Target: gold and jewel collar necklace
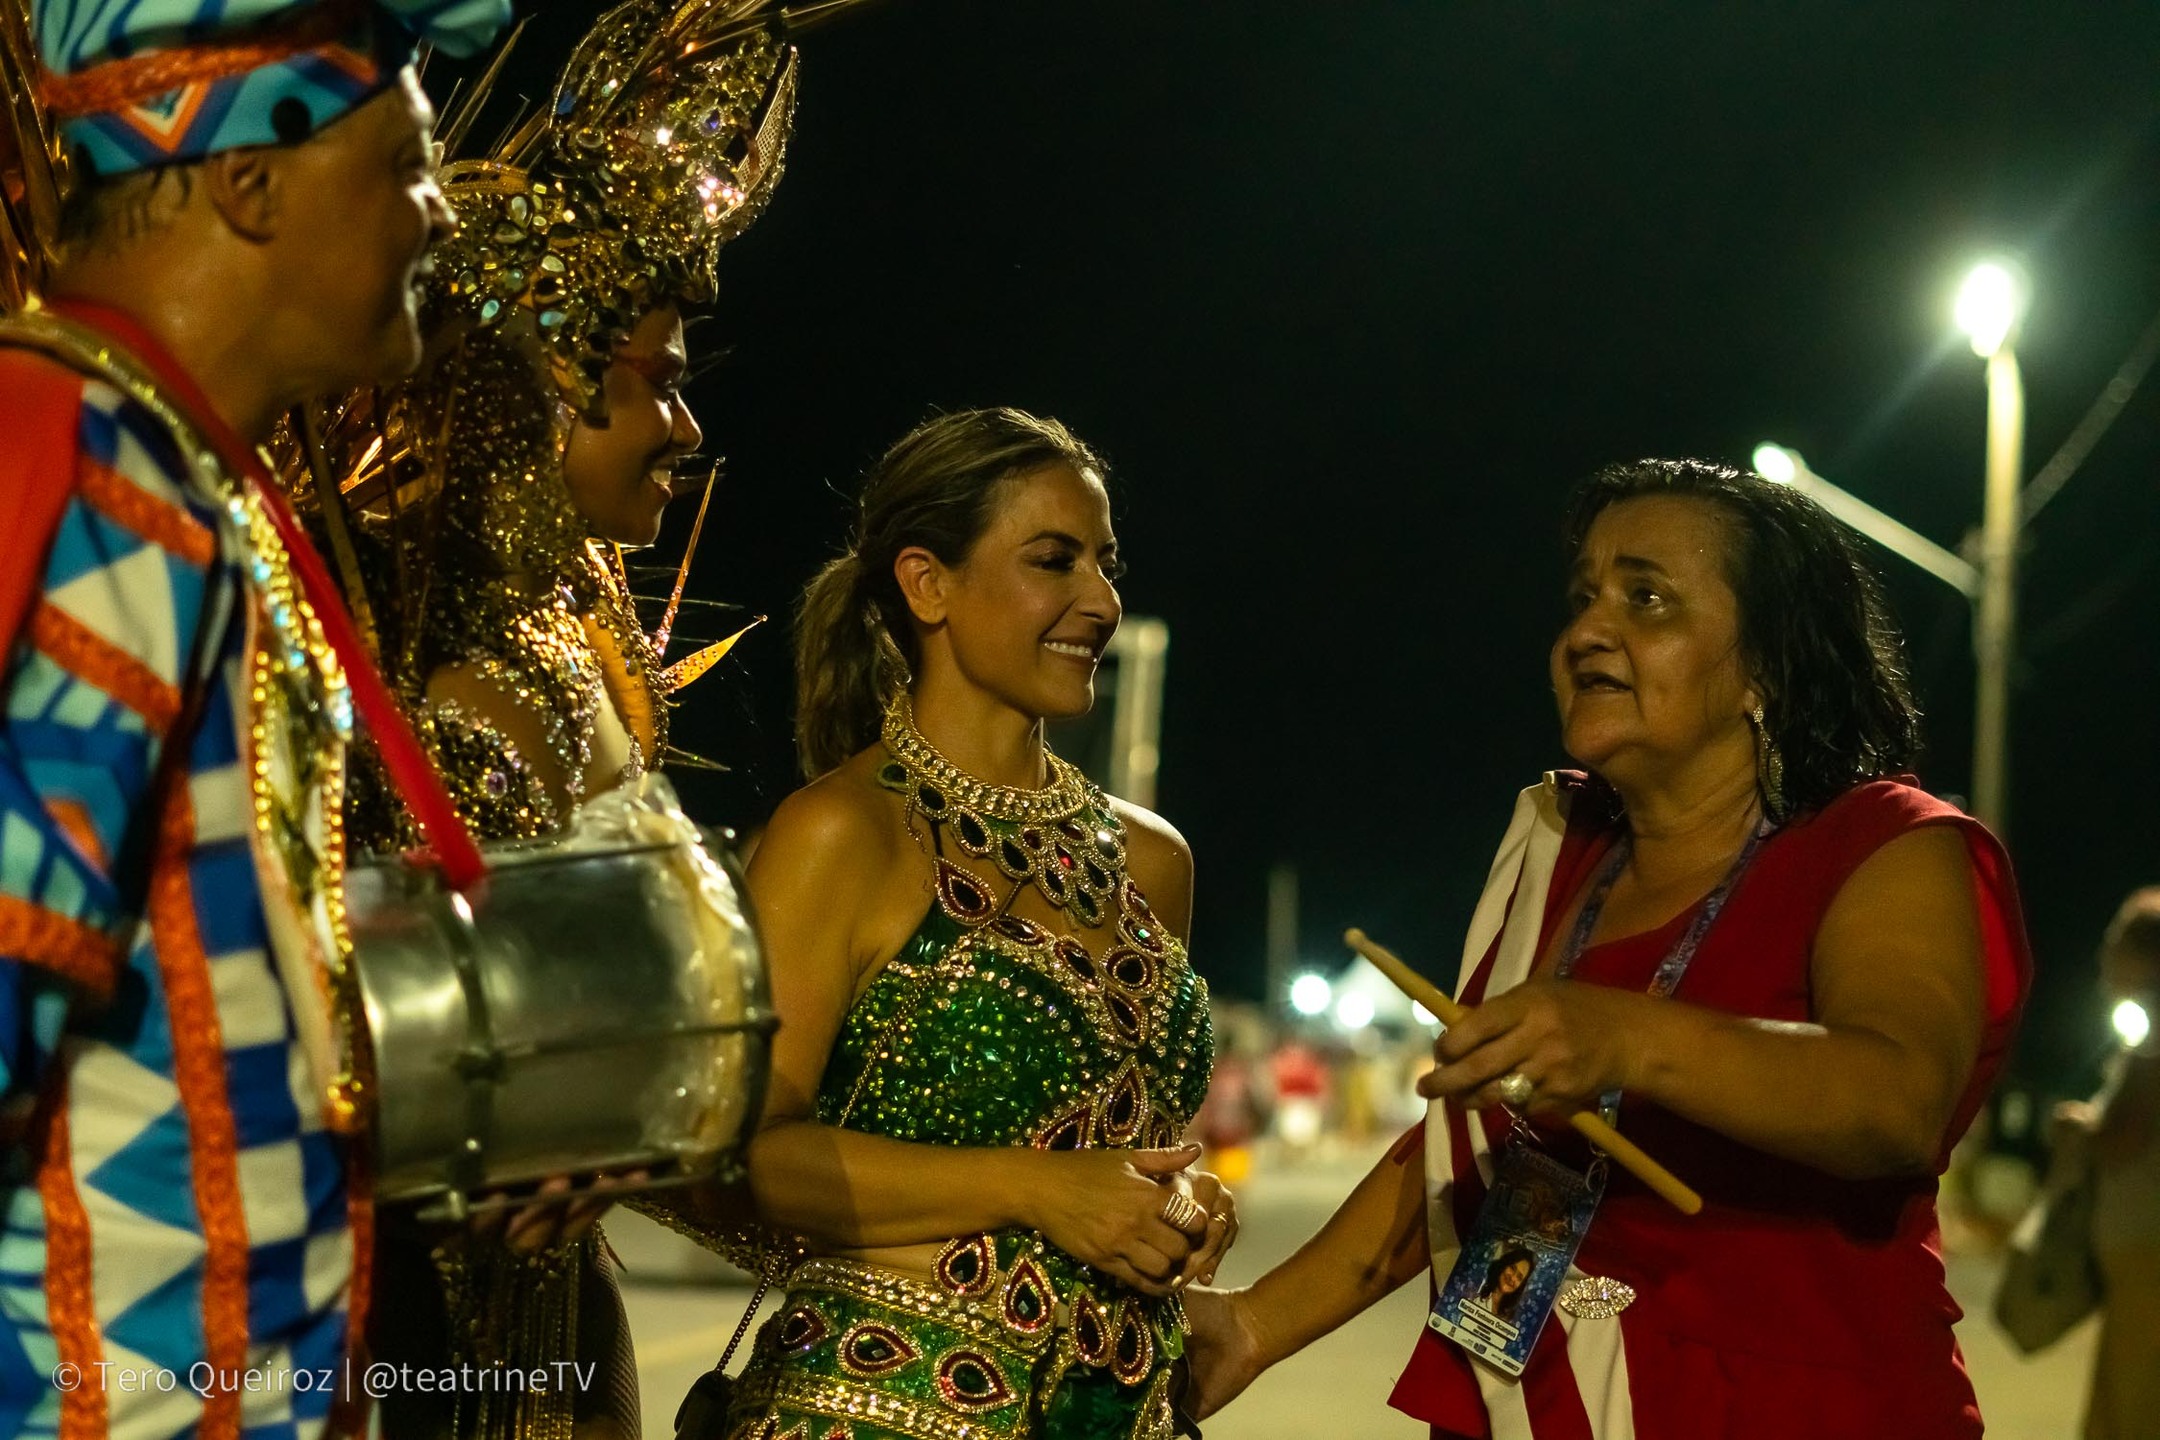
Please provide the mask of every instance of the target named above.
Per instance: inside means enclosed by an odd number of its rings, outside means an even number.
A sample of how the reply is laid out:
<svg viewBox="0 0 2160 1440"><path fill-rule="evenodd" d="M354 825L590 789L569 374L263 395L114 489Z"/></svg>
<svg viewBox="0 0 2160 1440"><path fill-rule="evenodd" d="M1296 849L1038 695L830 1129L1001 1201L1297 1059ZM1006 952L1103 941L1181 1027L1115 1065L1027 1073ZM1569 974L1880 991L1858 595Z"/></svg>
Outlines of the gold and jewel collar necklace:
<svg viewBox="0 0 2160 1440"><path fill-rule="evenodd" d="M908 795L910 805L935 823L958 807L972 812L983 820L1025 825L1048 824L1071 818L1092 807L1093 787L1078 769L1045 748L1051 783L1039 790L995 785L974 777L943 755L916 727L909 696L903 691L892 700L885 712L881 739L893 759L880 769L881 782Z"/></svg>

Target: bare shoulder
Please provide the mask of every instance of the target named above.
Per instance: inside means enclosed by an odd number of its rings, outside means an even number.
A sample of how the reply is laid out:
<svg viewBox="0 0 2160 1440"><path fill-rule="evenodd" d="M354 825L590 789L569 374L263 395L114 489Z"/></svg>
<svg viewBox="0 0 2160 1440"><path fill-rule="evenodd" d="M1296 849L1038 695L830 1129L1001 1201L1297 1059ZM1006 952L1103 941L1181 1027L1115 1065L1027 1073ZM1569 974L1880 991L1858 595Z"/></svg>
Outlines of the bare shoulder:
<svg viewBox="0 0 2160 1440"><path fill-rule="evenodd" d="M1111 809L1125 827L1128 872L1164 923L1181 938L1189 935L1195 862L1188 842L1172 824L1150 810L1110 796Z"/></svg>
<svg viewBox="0 0 2160 1440"><path fill-rule="evenodd" d="M1875 850L1839 888L1816 934L1811 966L1818 1005L1829 1012L1857 1001L1870 1006L1882 999L1900 1007L1926 1003L1931 988L1952 995L1960 1029L1976 1029L1984 976L1983 944L1974 874L1964 836L1953 825L1929 824L1901 834Z"/></svg>
<svg viewBox="0 0 2160 1440"><path fill-rule="evenodd" d="M875 782L877 754L873 747L787 796L772 816L759 845L758 857L816 870L833 864L860 867L889 855L904 837L895 823L896 809L892 796Z"/></svg>
<svg viewBox="0 0 2160 1440"><path fill-rule="evenodd" d="M1113 796L1108 798L1111 810L1125 827L1129 859L1136 864L1143 863L1181 869L1189 873L1192 865L1192 851L1184 837L1171 823L1152 811Z"/></svg>
<svg viewBox="0 0 2160 1440"><path fill-rule="evenodd" d="M823 954L836 963L832 973L856 987L899 948L920 921L929 897L924 862L904 824L900 799L875 781L883 750L874 747L790 795L776 811L748 865L747 878L773 953L790 955L796 968Z"/></svg>

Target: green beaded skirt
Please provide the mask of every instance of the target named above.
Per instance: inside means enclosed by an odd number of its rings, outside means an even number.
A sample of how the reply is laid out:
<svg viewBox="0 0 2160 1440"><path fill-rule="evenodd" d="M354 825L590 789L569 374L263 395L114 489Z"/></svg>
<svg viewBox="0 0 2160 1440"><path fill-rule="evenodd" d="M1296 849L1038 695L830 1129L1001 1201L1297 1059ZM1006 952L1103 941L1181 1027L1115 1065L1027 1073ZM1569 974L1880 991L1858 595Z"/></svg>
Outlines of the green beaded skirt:
<svg viewBox="0 0 2160 1440"><path fill-rule="evenodd" d="M1167 1440L1172 1433L1171 1369L1183 1351L1183 1306L1114 1287L1029 1233L956 1240L941 1253L935 1284L874 1267L826 1259L813 1259L794 1270L780 1311L764 1325L737 1389L728 1440L1115 1440Z"/></svg>

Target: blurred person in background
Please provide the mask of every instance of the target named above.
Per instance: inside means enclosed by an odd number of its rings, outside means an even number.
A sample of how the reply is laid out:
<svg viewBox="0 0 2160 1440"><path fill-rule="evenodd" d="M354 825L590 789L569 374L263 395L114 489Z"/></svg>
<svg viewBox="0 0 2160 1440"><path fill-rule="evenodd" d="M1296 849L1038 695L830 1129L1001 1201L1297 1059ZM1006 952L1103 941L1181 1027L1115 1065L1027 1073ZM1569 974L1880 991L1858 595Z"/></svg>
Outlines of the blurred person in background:
<svg viewBox="0 0 2160 1440"><path fill-rule="evenodd" d="M1287 1159L1297 1160L1309 1155L1323 1134L1332 1078L1327 1062L1316 1048L1295 1037L1286 1037L1269 1057L1269 1076L1274 1094L1274 1127Z"/></svg>
<svg viewBox="0 0 2160 1440"><path fill-rule="evenodd" d="M2101 950L2101 989L2127 1045L2112 1063L2101 1093L2092 1102L2064 1107L2057 1118L2057 1164L2090 1165L2094 1189L2089 1247L2101 1281L2103 1319L2084 1431L2087 1440L2156 1440L2160 1435L2160 1049L2150 1032L2151 1018L2160 1007L2160 887L2144 887L2125 899L2107 930Z"/></svg>
<svg viewBox="0 0 2160 1440"><path fill-rule="evenodd" d="M1251 1147L1265 1120L1265 1109L1260 1091L1261 1079L1253 1057L1257 1048L1249 1034L1259 1023L1253 1015L1218 1003L1216 1026L1218 1041L1216 1064L1208 1091L1191 1129L1204 1148L1202 1165L1228 1184L1237 1185L1251 1173Z"/></svg>

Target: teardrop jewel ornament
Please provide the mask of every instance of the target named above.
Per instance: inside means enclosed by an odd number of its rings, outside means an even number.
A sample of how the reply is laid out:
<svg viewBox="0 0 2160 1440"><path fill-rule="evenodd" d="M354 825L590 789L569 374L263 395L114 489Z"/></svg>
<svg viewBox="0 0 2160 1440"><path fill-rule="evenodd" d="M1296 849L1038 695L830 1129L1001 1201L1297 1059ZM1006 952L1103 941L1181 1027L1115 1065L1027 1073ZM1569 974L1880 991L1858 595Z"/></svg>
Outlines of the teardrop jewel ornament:
<svg viewBox="0 0 2160 1440"><path fill-rule="evenodd" d="M968 1414L980 1414L1012 1403L1015 1397L1013 1390L988 1357L971 1351L962 1350L949 1353L938 1363L937 1382L942 1397L949 1406Z"/></svg>
<svg viewBox="0 0 2160 1440"><path fill-rule="evenodd" d="M952 1241L941 1254L937 1268L940 1281L953 1293L963 1296L979 1295L987 1291L995 1281L995 1259L991 1239L985 1234Z"/></svg>
<svg viewBox="0 0 2160 1440"><path fill-rule="evenodd" d="M1005 1291L1002 1308L1005 1322L1023 1333L1034 1334L1051 1321L1054 1305L1050 1281L1032 1258L1023 1256L1015 1265Z"/></svg>
<svg viewBox="0 0 2160 1440"><path fill-rule="evenodd" d="M805 1352L816 1347L830 1332L828 1324L816 1308L806 1305L789 1312L782 1322L777 1338L780 1349L787 1353Z"/></svg>
<svg viewBox="0 0 2160 1440"><path fill-rule="evenodd" d="M1111 1370L1121 1384L1129 1386L1140 1384L1146 1378L1153 1364L1154 1344L1152 1332L1142 1317L1140 1306L1128 1302L1122 1309L1122 1317L1117 1327Z"/></svg>
<svg viewBox="0 0 2160 1440"><path fill-rule="evenodd" d="M1092 1107L1085 1103L1065 1112L1045 1126L1034 1142L1035 1148L1052 1151L1069 1151L1087 1148L1090 1124L1093 1118Z"/></svg>
<svg viewBox="0 0 2160 1440"><path fill-rule="evenodd" d="M1129 1062L1112 1088L1102 1119L1102 1137L1109 1145L1123 1147L1137 1141L1148 1112L1146 1088L1140 1068L1136 1063Z"/></svg>
<svg viewBox="0 0 2160 1440"><path fill-rule="evenodd" d="M1107 1364L1110 1358L1110 1323L1101 1306L1089 1292L1082 1290L1075 1299L1073 1313L1073 1332L1076 1351L1082 1362L1099 1368Z"/></svg>
<svg viewBox="0 0 2160 1440"><path fill-rule="evenodd" d="M839 1359L844 1370L857 1379L874 1379L902 1369L919 1357L920 1351L899 1331L890 1326L870 1321L863 1321L852 1327L843 1338L839 1347Z"/></svg>
<svg viewBox="0 0 2160 1440"><path fill-rule="evenodd" d="M982 925L995 915L996 902L987 885L973 874L939 857L936 862L936 884L939 900L944 909L956 919L969 926Z"/></svg>

